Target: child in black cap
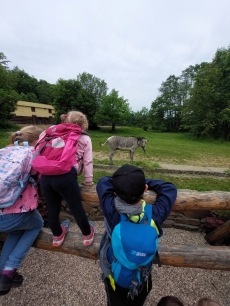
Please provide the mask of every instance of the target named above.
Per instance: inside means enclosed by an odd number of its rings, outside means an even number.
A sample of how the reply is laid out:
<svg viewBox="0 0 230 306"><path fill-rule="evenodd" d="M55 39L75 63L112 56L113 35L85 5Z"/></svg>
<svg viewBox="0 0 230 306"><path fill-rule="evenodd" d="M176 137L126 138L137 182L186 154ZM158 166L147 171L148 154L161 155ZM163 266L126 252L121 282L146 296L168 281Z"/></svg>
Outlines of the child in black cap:
<svg viewBox="0 0 230 306"><path fill-rule="evenodd" d="M117 223L120 223L121 218L120 214L126 214L132 222L139 222L144 215L144 208L146 204L143 199L143 195L148 189L155 191L157 195L154 203L152 206L152 215L151 226L155 227L159 238L163 233L161 225L167 218L171 211L177 196L177 188L171 183L159 180L146 179L143 170L132 165L124 165L117 170L113 175L113 177L104 177L99 180L96 188L97 190L101 208L103 212L105 221L105 227L110 237ZM149 292L151 291L152 287L151 273L150 273L147 280L142 286L142 290L135 295L134 299L130 297L130 289L121 287L117 284L113 285L111 281L108 277L103 277L104 281L107 298L107 306L122 306L128 305L139 306L143 305ZM108 262L112 263L109 252L106 254Z"/></svg>

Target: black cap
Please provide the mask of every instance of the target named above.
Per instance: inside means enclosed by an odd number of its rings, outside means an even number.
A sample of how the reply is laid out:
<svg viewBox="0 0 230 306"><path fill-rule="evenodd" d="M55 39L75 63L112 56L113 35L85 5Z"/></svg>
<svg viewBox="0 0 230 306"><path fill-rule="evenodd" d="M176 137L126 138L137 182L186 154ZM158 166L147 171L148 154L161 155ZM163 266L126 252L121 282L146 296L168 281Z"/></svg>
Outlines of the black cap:
<svg viewBox="0 0 230 306"><path fill-rule="evenodd" d="M128 203L133 204L139 201L143 194L145 189L145 184L146 184L144 172L139 168L132 165L130 165L126 164L119 168L113 175L113 185L115 193L122 199L126 201Z"/></svg>

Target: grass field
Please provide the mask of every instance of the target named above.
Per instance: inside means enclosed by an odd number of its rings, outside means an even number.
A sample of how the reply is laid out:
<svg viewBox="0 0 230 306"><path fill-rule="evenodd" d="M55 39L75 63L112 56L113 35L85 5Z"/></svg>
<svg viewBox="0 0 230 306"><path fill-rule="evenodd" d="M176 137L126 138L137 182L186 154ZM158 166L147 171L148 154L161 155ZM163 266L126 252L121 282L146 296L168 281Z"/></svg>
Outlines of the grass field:
<svg viewBox="0 0 230 306"><path fill-rule="evenodd" d="M134 155L134 165L144 168L147 177L153 177L159 179L167 180L173 182L180 189L189 189L203 191L217 190L226 191L230 191L230 178L218 178L175 175L168 175L157 173L154 170L159 167L159 163L167 163L181 165L208 166L229 168L230 172L230 142L224 142L205 139L195 139L189 138L189 135L182 133L162 133L150 131L145 131L142 129L134 127L117 127L115 132L111 133L111 127L102 127L97 130L89 131L92 140L93 148L94 164L109 165L108 153L108 149L107 145L100 147L99 142L104 142L108 137L113 135L126 136L143 136L150 141L146 145L147 149L145 155L141 148L137 149ZM117 151L114 156L114 165L119 166L130 162L129 157L129 153L122 151ZM10 133L19 130L17 127L10 131L0 130L0 148L8 144ZM94 182L96 183L101 176L112 174L105 171L94 169ZM82 176L78 179L81 183Z"/></svg>
<svg viewBox="0 0 230 306"><path fill-rule="evenodd" d="M96 131L90 131L90 135L92 139L94 152L104 152L108 159L108 149L107 145L103 147L99 146L100 141L104 142L110 135L131 136L143 136L148 140L146 154L144 154L141 148L137 149L134 156L134 160L138 160L147 161L147 163L157 163L161 162L164 163L199 166L208 166L230 168L230 142L224 142L209 140L203 140L191 139L187 134L181 133L163 133L148 131L143 131L143 129L132 127L117 127L115 135L111 133L110 128L103 127ZM129 161L128 153L122 153L127 155L126 161ZM114 161L116 161L116 152L114 156Z"/></svg>

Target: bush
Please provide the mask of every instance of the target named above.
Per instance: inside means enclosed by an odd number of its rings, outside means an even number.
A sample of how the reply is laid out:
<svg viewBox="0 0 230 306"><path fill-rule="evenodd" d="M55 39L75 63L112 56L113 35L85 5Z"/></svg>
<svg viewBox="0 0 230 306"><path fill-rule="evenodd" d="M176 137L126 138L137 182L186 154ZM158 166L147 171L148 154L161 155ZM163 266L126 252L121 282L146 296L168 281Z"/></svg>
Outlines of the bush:
<svg viewBox="0 0 230 306"><path fill-rule="evenodd" d="M1 121L0 124L0 129L5 129L3 130L12 129L17 129L18 127L18 126L8 121Z"/></svg>

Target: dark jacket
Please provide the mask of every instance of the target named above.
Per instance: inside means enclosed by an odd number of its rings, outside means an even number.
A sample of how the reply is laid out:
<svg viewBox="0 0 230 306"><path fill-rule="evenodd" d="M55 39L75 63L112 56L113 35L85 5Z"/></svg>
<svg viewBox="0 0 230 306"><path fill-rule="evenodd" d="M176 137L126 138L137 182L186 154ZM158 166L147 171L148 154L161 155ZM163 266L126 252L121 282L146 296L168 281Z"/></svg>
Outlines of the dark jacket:
<svg viewBox="0 0 230 306"><path fill-rule="evenodd" d="M177 196L177 189L175 185L171 183L159 180L146 179L146 183L149 190L153 190L157 195L154 205L152 205L152 218L155 222L159 230L160 236L163 234L161 224L166 220L169 215L171 211ZM101 208L109 226L113 232L114 227L120 222L120 216L116 209L114 205L114 200L115 196L112 184L112 177L106 177L108 176L100 178L96 187L100 203Z"/></svg>

